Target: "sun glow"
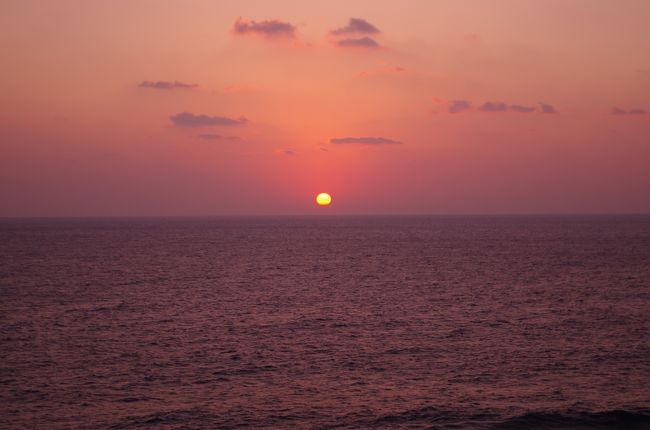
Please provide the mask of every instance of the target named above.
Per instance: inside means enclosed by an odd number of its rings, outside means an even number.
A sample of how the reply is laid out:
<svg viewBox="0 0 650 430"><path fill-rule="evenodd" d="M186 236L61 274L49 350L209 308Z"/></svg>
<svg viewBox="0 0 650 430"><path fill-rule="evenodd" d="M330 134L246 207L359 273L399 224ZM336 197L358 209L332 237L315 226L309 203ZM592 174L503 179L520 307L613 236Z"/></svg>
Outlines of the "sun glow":
<svg viewBox="0 0 650 430"><path fill-rule="evenodd" d="M319 193L316 197L316 203L321 206L326 206L330 205L332 199L330 194L326 193Z"/></svg>

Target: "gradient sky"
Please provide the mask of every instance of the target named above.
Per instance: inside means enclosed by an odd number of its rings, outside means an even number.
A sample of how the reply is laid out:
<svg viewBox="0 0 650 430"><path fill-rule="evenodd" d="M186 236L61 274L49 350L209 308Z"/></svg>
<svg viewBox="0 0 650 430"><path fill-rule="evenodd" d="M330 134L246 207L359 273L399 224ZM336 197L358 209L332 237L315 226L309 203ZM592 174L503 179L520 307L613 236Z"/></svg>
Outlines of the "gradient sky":
<svg viewBox="0 0 650 430"><path fill-rule="evenodd" d="M352 1L60 1L1 0L0 15L0 216L309 214L604 213L650 212L650 0ZM331 207L317 207L312 199L320 190L333 194Z"/></svg>

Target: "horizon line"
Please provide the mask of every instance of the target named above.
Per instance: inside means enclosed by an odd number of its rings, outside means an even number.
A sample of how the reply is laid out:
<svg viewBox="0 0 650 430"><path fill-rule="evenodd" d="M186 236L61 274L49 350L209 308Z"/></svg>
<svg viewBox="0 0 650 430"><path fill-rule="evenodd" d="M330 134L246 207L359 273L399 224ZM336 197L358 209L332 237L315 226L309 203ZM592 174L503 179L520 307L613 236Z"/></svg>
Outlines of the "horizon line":
<svg viewBox="0 0 650 430"><path fill-rule="evenodd" d="M368 213L333 214L193 214L157 215L148 214L126 215L14 215L8 216L0 215L0 220L73 219L150 219L158 218L175 219L200 218L318 218L371 217L447 217L585 217L620 216L624 217L635 216L650 216L650 212L530 212L520 213L514 212L510 213L506 212L466 213L459 212L457 213L388 213L384 214Z"/></svg>

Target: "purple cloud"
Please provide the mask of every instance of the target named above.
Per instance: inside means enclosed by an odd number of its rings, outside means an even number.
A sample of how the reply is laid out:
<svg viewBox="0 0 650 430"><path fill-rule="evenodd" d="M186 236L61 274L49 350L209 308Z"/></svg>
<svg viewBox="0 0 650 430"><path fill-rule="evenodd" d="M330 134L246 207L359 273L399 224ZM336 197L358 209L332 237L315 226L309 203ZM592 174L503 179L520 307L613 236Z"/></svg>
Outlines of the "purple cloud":
<svg viewBox="0 0 650 430"><path fill-rule="evenodd" d="M371 38L367 37L360 38L348 38L337 41L336 43L339 47L348 48L378 48L379 44Z"/></svg>
<svg viewBox="0 0 650 430"><path fill-rule="evenodd" d="M197 115L187 112L183 112L178 114L170 116L170 119L174 125L181 127L198 127L221 126L233 126L246 123L248 120L243 117L236 119L225 117L202 115L204 114Z"/></svg>
<svg viewBox="0 0 650 430"><path fill-rule="evenodd" d="M643 109L637 108L635 108L627 110L616 107L614 107L611 112L614 115L643 115L647 114L647 111Z"/></svg>
<svg viewBox="0 0 650 430"><path fill-rule="evenodd" d="M260 35L266 37L280 37L293 38L295 35L295 26L289 23L276 20L255 21L251 20L246 20L238 17L234 25L233 30L235 34L244 35Z"/></svg>
<svg viewBox="0 0 650 430"><path fill-rule="evenodd" d="M359 18L350 18L347 25L343 27L329 31L333 35L362 34L376 34L381 32L376 27L364 20Z"/></svg>
<svg viewBox="0 0 650 430"><path fill-rule="evenodd" d="M462 112L471 108L471 102L464 100L452 100L454 101L449 101L448 106L448 112L451 113L458 113Z"/></svg>
<svg viewBox="0 0 650 430"><path fill-rule="evenodd" d="M520 113L531 113L536 111L536 107L532 106L518 105L509 105L505 103L501 102L487 102L479 107L479 110L486 112L505 112L509 110ZM547 106L552 109L552 106L546 105Z"/></svg>
<svg viewBox="0 0 650 430"><path fill-rule="evenodd" d="M510 110L521 113L530 113L535 111L537 109L533 106L514 105L510 105L509 108Z"/></svg>
<svg viewBox="0 0 650 430"><path fill-rule="evenodd" d="M402 144L402 142L396 141L391 139L380 137L345 137L341 138L331 138L330 141L331 144L366 144L371 145L394 144Z"/></svg>
<svg viewBox="0 0 650 430"><path fill-rule="evenodd" d="M178 89L190 89L199 87L199 84L189 84L177 81L142 81L138 86L142 88L159 89L167 90Z"/></svg>
<svg viewBox="0 0 650 430"><path fill-rule="evenodd" d="M236 140L240 140L240 138L236 136L225 136L217 134L211 134L207 133L209 134L199 134L197 137L204 140L229 140L233 141Z"/></svg>
<svg viewBox="0 0 650 430"><path fill-rule="evenodd" d="M553 105L551 105L539 102L541 103L539 103L541 110L541 112L545 114L552 114L557 113L557 111Z"/></svg>
<svg viewBox="0 0 650 430"><path fill-rule="evenodd" d="M508 105L502 102L486 102L480 107L478 108L482 111L487 112L503 112L508 110Z"/></svg>
<svg viewBox="0 0 650 430"><path fill-rule="evenodd" d="M510 111L520 113L526 113L539 112L545 114L554 114L558 112L553 105L539 102L539 108L535 106L521 105L516 104L510 105L503 102L486 102L478 107L479 111L490 113L495 112L505 112ZM472 109L472 102L468 100L451 100L447 102L447 111L450 113L458 113ZM434 99L434 103L443 103L443 101L438 99Z"/></svg>

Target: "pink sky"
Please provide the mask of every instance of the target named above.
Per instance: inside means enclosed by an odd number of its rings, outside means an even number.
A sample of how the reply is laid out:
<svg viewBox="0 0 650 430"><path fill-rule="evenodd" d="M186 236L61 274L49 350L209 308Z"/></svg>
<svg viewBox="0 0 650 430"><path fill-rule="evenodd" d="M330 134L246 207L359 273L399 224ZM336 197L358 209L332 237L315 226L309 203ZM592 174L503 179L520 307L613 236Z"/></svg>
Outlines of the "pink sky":
<svg viewBox="0 0 650 430"><path fill-rule="evenodd" d="M0 216L139 215L549 213L650 213L650 2L646 0L606 1L581 0L407 1L92 1L4 1L0 10ZM329 208L316 207L312 198L325 190L335 199Z"/></svg>

